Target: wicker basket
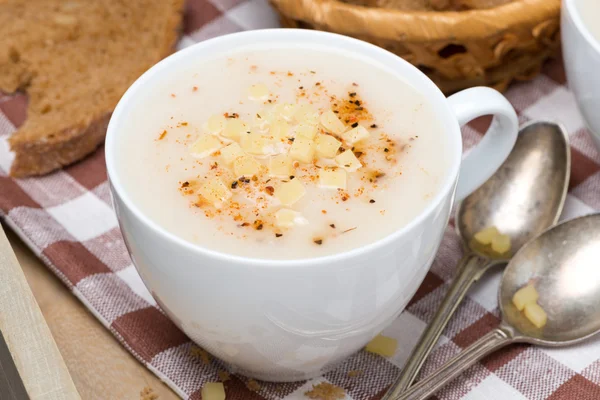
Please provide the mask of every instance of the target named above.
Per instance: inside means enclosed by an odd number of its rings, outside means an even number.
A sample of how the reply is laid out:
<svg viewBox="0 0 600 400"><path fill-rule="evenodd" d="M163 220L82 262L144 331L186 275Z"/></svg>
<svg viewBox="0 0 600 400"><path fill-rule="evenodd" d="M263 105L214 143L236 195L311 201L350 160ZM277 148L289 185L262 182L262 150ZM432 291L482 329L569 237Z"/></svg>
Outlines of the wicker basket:
<svg viewBox="0 0 600 400"><path fill-rule="evenodd" d="M362 39L382 47L404 58L422 70L447 94L472 86L485 85L504 91L511 81L530 79L537 75L544 61L558 54L560 47L559 20L560 0L514 0L496 7L458 11L410 10L388 7L392 3L400 4L408 0L269 0L274 8L279 12L283 26L331 31Z"/></svg>

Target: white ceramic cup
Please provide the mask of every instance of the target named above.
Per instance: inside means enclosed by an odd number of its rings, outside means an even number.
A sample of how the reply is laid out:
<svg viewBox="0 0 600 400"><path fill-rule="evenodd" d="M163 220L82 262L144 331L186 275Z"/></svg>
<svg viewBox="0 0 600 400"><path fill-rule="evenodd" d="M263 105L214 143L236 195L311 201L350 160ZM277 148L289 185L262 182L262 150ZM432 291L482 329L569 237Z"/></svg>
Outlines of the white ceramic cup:
<svg viewBox="0 0 600 400"><path fill-rule="evenodd" d="M600 2L596 0L563 0L561 14L561 30L563 50L563 55L569 88L574 92L579 108L582 113L592 137L598 149L600 150L600 41L593 36L588 27L592 23L597 24L600 17ZM585 14L583 5L587 1L586 7L590 10Z"/></svg>
<svg viewBox="0 0 600 400"><path fill-rule="evenodd" d="M502 95L490 88L475 88L463 91L446 99L440 90L418 69L391 53L362 41L334 34L304 30L281 29L243 32L205 41L178 52L153 67L135 82L120 101L109 124L106 142L106 158L113 199L121 229L133 261L145 283L161 307L186 334L208 351L229 364L233 370L254 378L273 381L293 381L317 376L358 350L396 318L417 290L432 263L448 222L454 195L460 200L489 178L507 157L516 140L518 125L515 111ZM430 101L448 136L450 165L439 192L421 214L392 234L374 243L347 252L319 258L280 261L245 258L213 251L185 241L169 233L141 212L122 183L115 153L121 139L129 133L123 129L123 122L129 115L128 111L136 102L140 88L155 85L166 78L175 66L249 47L256 48L325 48L333 52L349 52L363 55L408 81ZM495 114L493 126L480 143L461 163L462 147L460 126L480 115Z"/></svg>

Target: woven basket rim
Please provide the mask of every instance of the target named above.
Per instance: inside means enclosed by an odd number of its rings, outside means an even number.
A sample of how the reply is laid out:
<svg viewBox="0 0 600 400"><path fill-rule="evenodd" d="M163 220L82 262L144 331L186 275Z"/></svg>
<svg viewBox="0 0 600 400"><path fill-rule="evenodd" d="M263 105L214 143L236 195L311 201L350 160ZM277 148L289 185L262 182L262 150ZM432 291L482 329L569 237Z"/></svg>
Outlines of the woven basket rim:
<svg viewBox="0 0 600 400"><path fill-rule="evenodd" d="M366 35L378 38L396 40L430 41L466 40L491 36L520 25L526 26L539 23L540 21L555 18L560 11L560 0L521 0L501 5L493 8L462 11L409 11L360 6L335 0L293 0L296 6L291 6L290 0L270 0L282 14L291 18L318 25L333 31L346 34ZM340 32L333 22L332 14L339 18L341 14L346 22L345 26L355 27ZM379 22L369 24L367 20Z"/></svg>

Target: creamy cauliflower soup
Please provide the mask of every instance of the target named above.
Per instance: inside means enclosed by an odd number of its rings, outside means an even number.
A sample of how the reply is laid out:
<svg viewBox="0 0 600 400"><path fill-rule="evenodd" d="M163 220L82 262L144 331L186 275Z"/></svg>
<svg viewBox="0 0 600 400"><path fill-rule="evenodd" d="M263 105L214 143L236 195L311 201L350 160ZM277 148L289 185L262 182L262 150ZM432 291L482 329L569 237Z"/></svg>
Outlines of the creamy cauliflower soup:
<svg viewBox="0 0 600 400"><path fill-rule="evenodd" d="M117 152L118 167L126 192L145 215L170 232L201 247L233 255L265 259L298 259L324 256L347 251L375 242L403 227L423 211L441 187L450 160L446 153L446 138L431 106L410 84L383 67L356 55L315 49L288 49L243 51L211 59L199 59L171 72L170 78L157 85L147 85L131 105Z"/></svg>
<svg viewBox="0 0 600 400"><path fill-rule="evenodd" d="M600 41L600 1L596 0L578 0L577 3L577 8L583 21L590 32L599 43Z"/></svg>

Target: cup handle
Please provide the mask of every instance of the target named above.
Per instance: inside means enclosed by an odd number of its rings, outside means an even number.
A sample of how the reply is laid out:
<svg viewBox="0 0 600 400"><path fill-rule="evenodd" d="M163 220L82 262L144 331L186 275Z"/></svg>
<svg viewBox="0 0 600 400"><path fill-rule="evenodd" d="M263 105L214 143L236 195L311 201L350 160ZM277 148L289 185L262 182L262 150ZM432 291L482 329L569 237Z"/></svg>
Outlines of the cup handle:
<svg viewBox="0 0 600 400"><path fill-rule="evenodd" d="M468 88L447 98L448 102L461 126L478 117L485 115L494 115L492 124L479 144L472 149L462 161L455 197L457 202L461 201L489 179L502 164L508 156L516 142L518 131L518 120L515 110L505 97L496 90L485 87Z"/></svg>

